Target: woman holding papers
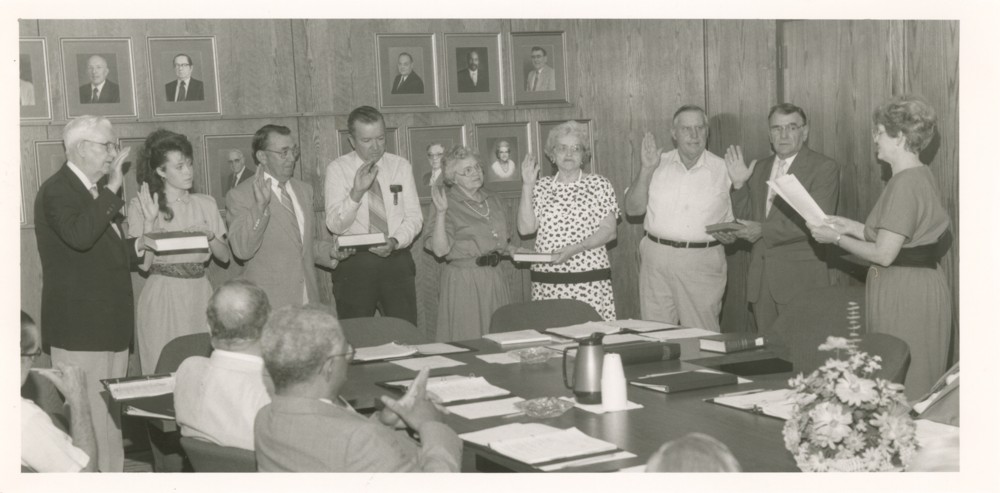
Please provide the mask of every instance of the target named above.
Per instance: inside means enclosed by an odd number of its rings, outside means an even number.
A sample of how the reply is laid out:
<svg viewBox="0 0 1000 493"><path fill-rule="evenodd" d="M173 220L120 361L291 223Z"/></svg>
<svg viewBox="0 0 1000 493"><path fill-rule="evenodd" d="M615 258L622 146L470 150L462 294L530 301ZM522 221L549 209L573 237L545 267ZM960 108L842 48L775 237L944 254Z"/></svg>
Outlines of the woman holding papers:
<svg viewBox="0 0 1000 493"><path fill-rule="evenodd" d="M137 301L137 337L143 374L153 373L162 348L171 340L182 335L206 331L205 310L213 289L205 275L207 263L213 255L222 262L229 261L229 250L225 240L226 229L214 198L209 195L191 193L193 182L192 145L184 135L160 129L148 136L137 160L137 181L140 186L139 196L131 200L128 207L128 235L133 238L156 232L195 232L207 235L209 250L180 253L145 251L140 268L150 274Z"/></svg>
<svg viewBox="0 0 1000 493"><path fill-rule="evenodd" d="M903 95L885 103L873 113L873 137L879 159L891 164L892 176L864 224L846 218L831 216L824 225L810 224L812 235L822 243L834 243L863 259L872 262L866 281L867 320L869 331L892 334L907 342L913 359L906 378L906 395L912 399L924 394L945 370L951 315L951 296L939 260L950 244L948 233L949 217L942 204L935 180L929 168L920 161L919 154L935 135L936 117L934 109L918 97Z"/></svg>
<svg viewBox="0 0 1000 493"><path fill-rule="evenodd" d="M530 154L522 165L522 193L518 215L518 229L523 236L538 232L534 247L538 251L558 254L552 263L537 263L532 265L532 300L575 299L591 304L605 320L616 320L609 259L605 245L616 238L616 224L619 210L613 187L608 179L585 171L581 168L591 160L590 140L587 126L570 120L553 128L546 139L545 154L558 170L555 176L538 177L539 165Z"/></svg>
<svg viewBox="0 0 1000 493"><path fill-rule="evenodd" d="M497 266L502 255L510 255L513 251L503 206L494 195L483 188L483 171L476 155L470 148L459 146L451 149L443 159L443 179L446 186L436 185L431 188L433 203L431 215L434 220L430 237L425 238L425 248L446 260L441 276L436 341L448 341L478 338L487 333L492 312L510 301L509 288Z"/></svg>

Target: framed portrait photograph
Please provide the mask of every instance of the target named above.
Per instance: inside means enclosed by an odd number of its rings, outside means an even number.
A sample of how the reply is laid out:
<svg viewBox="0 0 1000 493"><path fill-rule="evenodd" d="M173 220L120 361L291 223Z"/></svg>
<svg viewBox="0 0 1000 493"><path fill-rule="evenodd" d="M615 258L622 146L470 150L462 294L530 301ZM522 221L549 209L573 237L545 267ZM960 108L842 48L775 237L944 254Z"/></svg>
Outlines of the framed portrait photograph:
<svg viewBox="0 0 1000 493"><path fill-rule="evenodd" d="M537 135L538 151L536 156L539 160L540 164L539 176L554 176L557 170L556 166L545 153L547 141L550 131L557 126L570 120L559 120L555 121L539 121L537 127L538 131ZM596 153L594 150L594 126L591 119L574 119L573 121L586 125L588 130L587 143L591 152L591 160L583 166L584 171L590 173L595 173L597 169L596 164Z"/></svg>
<svg viewBox="0 0 1000 493"><path fill-rule="evenodd" d="M49 79L46 42L44 38L20 38L19 43L19 54L20 116L21 120L48 120L52 118L48 84Z"/></svg>
<svg viewBox="0 0 1000 493"><path fill-rule="evenodd" d="M147 37L147 45L151 86L151 99L154 116L196 115L205 114L221 114L220 97L215 37Z"/></svg>
<svg viewBox="0 0 1000 493"><path fill-rule="evenodd" d="M382 108L404 108L437 107L439 103L437 93L437 79L436 36L432 34L376 34L376 64L378 76L379 104Z"/></svg>
<svg viewBox="0 0 1000 493"><path fill-rule="evenodd" d="M254 178L256 170L252 154L252 146L253 134L242 134L240 135L205 135L204 142L206 157L204 166L206 179L206 188L203 192L214 197L220 210L225 210L225 197L228 192L237 185Z"/></svg>
<svg viewBox="0 0 1000 493"><path fill-rule="evenodd" d="M504 99L501 68L500 33L493 34L445 34L445 50L447 54L445 64L448 104L452 106L468 105L503 104Z"/></svg>
<svg viewBox="0 0 1000 493"><path fill-rule="evenodd" d="M134 86L134 72L132 58L131 38L60 38L63 61L64 89L67 105L67 118L73 118L88 114L109 117L135 117L137 113Z"/></svg>
<svg viewBox="0 0 1000 493"><path fill-rule="evenodd" d="M386 152L393 154L399 155L398 129L394 127L387 127L385 130L385 138ZM349 153L354 150L349 141L349 129L338 130L339 144L339 155L341 156ZM323 168L328 162L323 164Z"/></svg>
<svg viewBox="0 0 1000 493"><path fill-rule="evenodd" d="M419 198L423 201L430 201L430 181L439 179L441 167L441 159L448 150L457 145L467 145L464 125L408 128L408 147L410 154L409 159L413 169L413 173Z"/></svg>
<svg viewBox="0 0 1000 493"><path fill-rule="evenodd" d="M565 32L547 32L545 33L511 33L511 56L514 104L552 102L567 102L566 77Z"/></svg>
<svg viewBox="0 0 1000 493"><path fill-rule="evenodd" d="M520 164L528 153L533 152L528 123L514 123L510 124L481 124L476 126L476 140L480 157L480 164L483 168L485 185L491 190L497 192L519 192L522 181Z"/></svg>

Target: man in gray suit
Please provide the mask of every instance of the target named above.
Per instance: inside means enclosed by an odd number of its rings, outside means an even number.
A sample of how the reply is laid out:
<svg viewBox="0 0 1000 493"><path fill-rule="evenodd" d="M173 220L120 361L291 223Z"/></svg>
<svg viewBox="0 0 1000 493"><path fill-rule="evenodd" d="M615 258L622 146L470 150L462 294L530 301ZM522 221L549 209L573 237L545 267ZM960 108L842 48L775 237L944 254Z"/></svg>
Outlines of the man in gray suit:
<svg viewBox="0 0 1000 493"><path fill-rule="evenodd" d="M246 264L243 276L263 289L273 307L319 302L319 298L314 263L332 269L352 251L339 252L333 242L314 237L315 226L312 186L292 177L300 152L287 126L266 125L255 133L252 143L253 157L258 169L254 179L245 181L228 192L226 198L227 218L229 225L229 240L234 256Z"/></svg>
<svg viewBox="0 0 1000 493"><path fill-rule="evenodd" d="M533 67L532 71L528 73L525 90L531 92L548 91L554 91L556 88L555 73L553 68L547 64L547 53L545 49L539 46L532 47L530 56Z"/></svg>
<svg viewBox="0 0 1000 493"><path fill-rule="evenodd" d="M460 464L462 443L455 432L441 422L439 411L425 393L427 370L422 371L404 397L398 400L382 397L385 408L369 419L359 414L338 395L348 380L348 368L355 351L346 340L337 319L328 309L309 307L285 307L273 313L263 329L261 345L265 365L275 384L275 397L257 415L254 426L255 452L259 471L274 472L458 472ZM400 420L421 436L419 445L394 427Z"/></svg>

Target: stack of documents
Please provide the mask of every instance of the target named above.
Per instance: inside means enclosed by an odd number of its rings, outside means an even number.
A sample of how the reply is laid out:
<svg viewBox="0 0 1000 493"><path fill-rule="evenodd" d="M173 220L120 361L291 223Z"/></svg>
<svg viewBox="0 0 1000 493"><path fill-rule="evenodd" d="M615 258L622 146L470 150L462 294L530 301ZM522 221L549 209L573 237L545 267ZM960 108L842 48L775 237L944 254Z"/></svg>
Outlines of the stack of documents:
<svg viewBox="0 0 1000 493"><path fill-rule="evenodd" d="M358 362L379 361L406 357L414 355L418 352L417 348L410 346L401 345L393 342L378 346L358 348L354 357L354 361Z"/></svg>
<svg viewBox="0 0 1000 493"><path fill-rule="evenodd" d="M498 453L530 465L537 465L590 456L620 452L615 444L591 437L576 428L561 429L538 423L513 423L505 425L460 435L463 440L490 448Z"/></svg>
<svg viewBox="0 0 1000 493"><path fill-rule="evenodd" d="M651 332L644 334L648 337L663 341L666 340L690 338L698 338L708 336L714 336L719 335L719 333L700 328L681 328L677 329L654 332Z"/></svg>
<svg viewBox="0 0 1000 493"><path fill-rule="evenodd" d="M503 346L509 345L533 343L546 343L552 341L552 337L534 330L522 330L517 331L487 334L484 338L495 342Z"/></svg>
<svg viewBox="0 0 1000 493"><path fill-rule="evenodd" d="M484 377L453 375L428 378L426 387L427 391L437 396L442 404L506 396L511 394L508 390L492 385ZM412 383L412 380L385 382L386 386L407 390Z"/></svg>
<svg viewBox="0 0 1000 493"><path fill-rule="evenodd" d="M610 325L604 322L585 322L585 323L561 327L546 329L545 332L572 339L577 340L585 339L596 333L612 334L620 332L621 328Z"/></svg>
<svg viewBox="0 0 1000 493"><path fill-rule="evenodd" d="M629 319L623 319L625 320L606 321L605 324L633 332L640 332L638 333L680 328L680 326L663 322Z"/></svg>

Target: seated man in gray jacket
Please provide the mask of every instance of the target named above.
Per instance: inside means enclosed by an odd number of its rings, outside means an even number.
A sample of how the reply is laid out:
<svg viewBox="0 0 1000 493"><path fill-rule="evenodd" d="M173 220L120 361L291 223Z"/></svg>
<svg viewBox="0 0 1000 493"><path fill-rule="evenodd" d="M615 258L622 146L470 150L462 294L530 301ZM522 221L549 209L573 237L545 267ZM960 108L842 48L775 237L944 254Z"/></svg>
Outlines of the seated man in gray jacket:
<svg viewBox="0 0 1000 493"><path fill-rule="evenodd" d="M263 358L275 385L275 395L271 403L260 410L255 421L254 432L258 470L269 472L458 472L460 464L462 442L449 427L440 422L440 413L426 395L426 372L422 372L413 386L414 390L398 401L382 397L387 408L370 418L364 418L338 396L348 377L348 367L354 353L335 317L322 308L288 306L275 311L264 327L261 342ZM421 442L417 443L393 427L400 420L419 434Z"/></svg>

